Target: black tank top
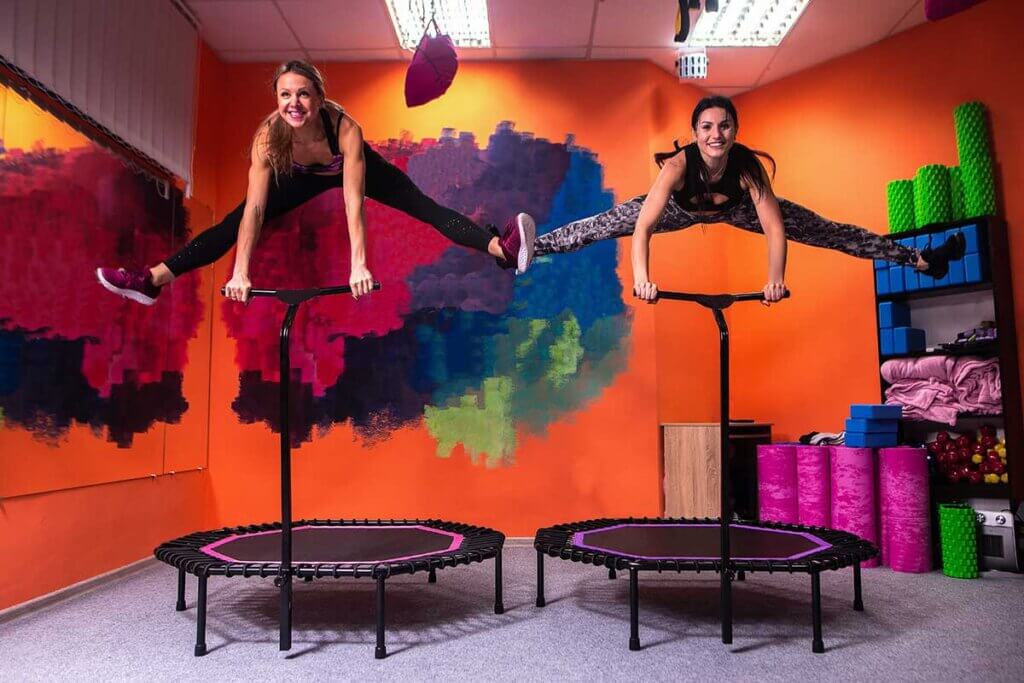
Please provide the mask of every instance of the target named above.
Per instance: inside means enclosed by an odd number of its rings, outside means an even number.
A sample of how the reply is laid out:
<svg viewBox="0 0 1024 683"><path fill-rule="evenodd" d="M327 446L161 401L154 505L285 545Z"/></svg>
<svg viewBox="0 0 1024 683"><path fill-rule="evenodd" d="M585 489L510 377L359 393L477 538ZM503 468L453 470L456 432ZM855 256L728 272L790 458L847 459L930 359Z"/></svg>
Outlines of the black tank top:
<svg viewBox="0 0 1024 683"><path fill-rule="evenodd" d="M699 150L696 143L691 143L683 147L686 163L684 182L682 189L673 192L673 198L682 208L692 211L723 211L737 206L743 199L746 193L740 185L740 168L735 154L730 154L725 170L721 178L708 186L699 178L699 170L702 164ZM711 198L715 194L727 196L727 201L716 205Z"/></svg>
<svg viewBox="0 0 1024 683"><path fill-rule="evenodd" d="M320 107L320 115L322 124L332 156L331 162L324 164L303 164L293 161L293 172L300 173L341 173L343 163L338 138L338 130L344 117L344 111L340 111L336 130L332 128L329 114L326 107Z"/></svg>

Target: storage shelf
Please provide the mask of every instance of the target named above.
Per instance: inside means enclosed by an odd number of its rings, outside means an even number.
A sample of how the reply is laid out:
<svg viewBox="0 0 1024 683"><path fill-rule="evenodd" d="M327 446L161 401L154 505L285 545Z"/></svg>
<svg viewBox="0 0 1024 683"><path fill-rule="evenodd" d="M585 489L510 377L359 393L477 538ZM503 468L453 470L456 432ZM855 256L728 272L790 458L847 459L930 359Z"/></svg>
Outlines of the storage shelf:
<svg viewBox="0 0 1024 683"><path fill-rule="evenodd" d="M937 348L929 350L887 355L881 356L882 361L903 358L914 358L930 356L976 356L984 358L998 358L999 354L999 347L997 342L991 342L991 343L979 344L972 347L968 347L953 349L947 349Z"/></svg>
<svg viewBox="0 0 1024 683"><path fill-rule="evenodd" d="M934 496L937 501L945 502L953 500L971 498L1008 498L1010 494L1010 484L989 484L953 483L937 480L932 480L931 487Z"/></svg>
<svg viewBox="0 0 1024 683"><path fill-rule="evenodd" d="M992 283L988 281L918 290L909 292L881 294L877 295L877 301L907 301L925 299L936 297L979 292L992 291Z"/></svg>

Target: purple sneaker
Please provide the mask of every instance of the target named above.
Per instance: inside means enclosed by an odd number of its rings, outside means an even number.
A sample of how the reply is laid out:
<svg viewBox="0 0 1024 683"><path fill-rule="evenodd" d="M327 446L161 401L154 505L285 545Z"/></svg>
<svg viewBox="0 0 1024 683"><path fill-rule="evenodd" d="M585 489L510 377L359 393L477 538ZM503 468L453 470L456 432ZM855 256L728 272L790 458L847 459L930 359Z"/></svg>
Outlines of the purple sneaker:
<svg viewBox="0 0 1024 683"><path fill-rule="evenodd" d="M525 272L529 266L533 258L536 233L535 223L531 216L525 213L520 213L515 218L508 221L502 234L499 238L499 245L503 253L506 265L514 268L517 275Z"/></svg>
<svg viewBox="0 0 1024 683"><path fill-rule="evenodd" d="M121 296L145 305L153 305L160 292L160 288L154 285L148 270L130 270L122 268L97 268L96 275L99 282L106 289Z"/></svg>

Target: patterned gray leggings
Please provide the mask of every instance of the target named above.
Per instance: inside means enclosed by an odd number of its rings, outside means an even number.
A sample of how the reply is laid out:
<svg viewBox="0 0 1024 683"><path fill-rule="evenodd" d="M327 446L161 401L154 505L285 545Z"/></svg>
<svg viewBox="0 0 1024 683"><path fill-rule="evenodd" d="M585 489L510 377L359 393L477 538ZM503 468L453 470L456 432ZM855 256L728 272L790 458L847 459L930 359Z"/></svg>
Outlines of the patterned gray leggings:
<svg viewBox="0 0 1024 683"><path fill-rule="evenodd" d="M780 198L779 203L787 238L803 244L837 250L859 258L880 259L903 265L915 266L920 252L858 226L833 222L797 204ZM535 252L537 256L554 253L575 251L596 241L621 237L632 234L645 197L641 195L599 214L570 223L537 237ZM725 223L748 231L763 234L753 202L748 196L737 206L715 214L699 215L685 210L670 196L662 216L653 229L653 233L669 232L686 228L696 224Z"/></svg>

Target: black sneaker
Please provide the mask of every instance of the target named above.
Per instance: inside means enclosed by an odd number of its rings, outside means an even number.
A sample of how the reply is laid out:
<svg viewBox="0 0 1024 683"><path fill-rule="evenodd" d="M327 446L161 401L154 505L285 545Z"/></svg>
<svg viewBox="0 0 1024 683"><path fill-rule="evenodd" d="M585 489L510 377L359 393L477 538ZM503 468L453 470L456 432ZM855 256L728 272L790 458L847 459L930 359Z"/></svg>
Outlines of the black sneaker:
<svg viewBox="0 0 1024 683"><path fill-rule="evenodd" d="M949 262L961 259L964 255L966 247L966 242L962 233L958 232L948 238L943 245L934 249L926 248L921 251L921 256L927 264L927 268L920 272L935 279L940 279L948 273Z"/></svg>

